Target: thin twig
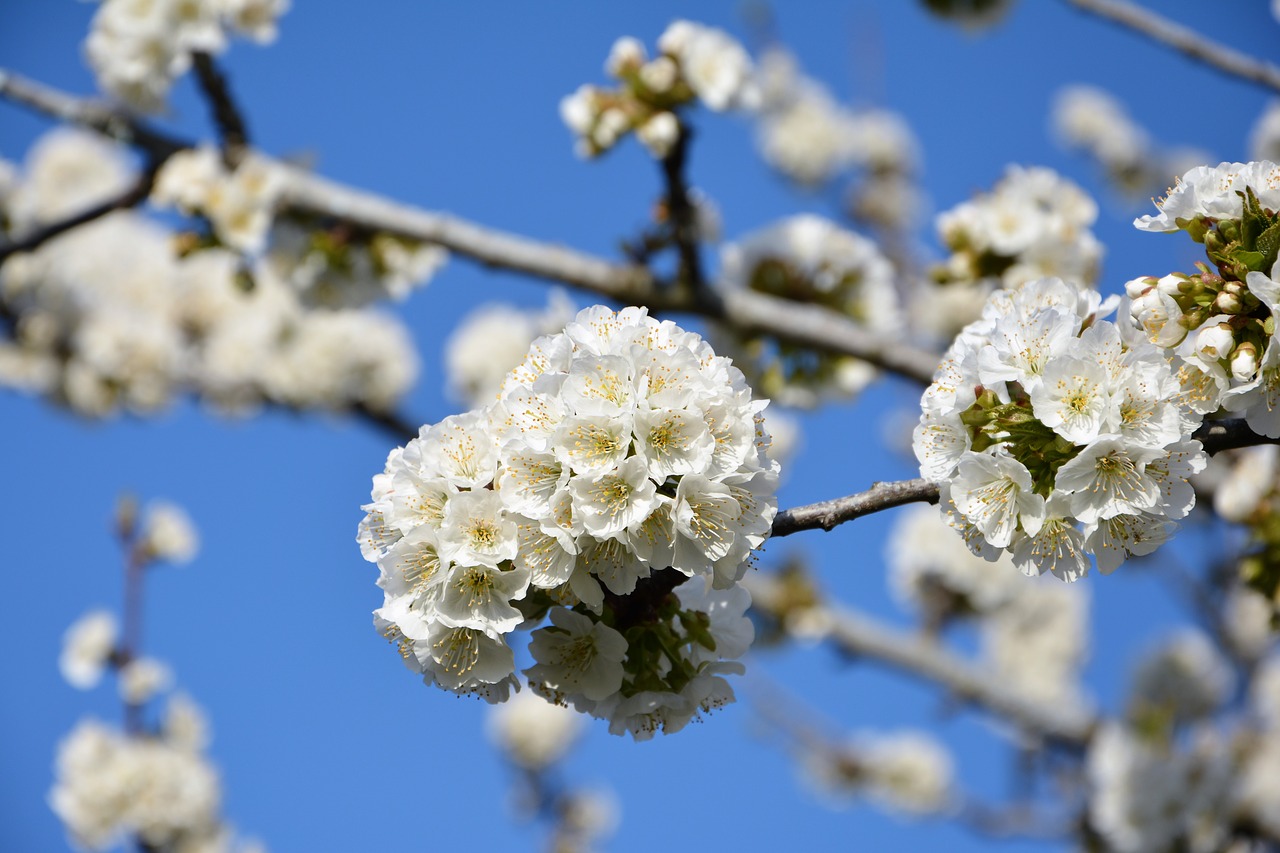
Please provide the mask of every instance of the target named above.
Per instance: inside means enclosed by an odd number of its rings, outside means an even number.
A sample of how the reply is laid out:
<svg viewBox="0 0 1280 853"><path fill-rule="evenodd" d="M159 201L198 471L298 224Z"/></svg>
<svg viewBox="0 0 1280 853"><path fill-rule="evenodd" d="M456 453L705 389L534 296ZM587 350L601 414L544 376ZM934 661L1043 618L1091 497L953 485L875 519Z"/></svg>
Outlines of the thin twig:
<svg viewBox="0 0 1280 853"><path fill-rule="evenodd" d="M152 189L157 168L153 166L143 171L134 183L120 193L84 210L44 226L18 239L0 244L0 264L15 254L34 251L46 242L71 230L94 221L113 212L134 207L146 200Z"/></svg>
<svg viewBox="0 0 1280 853"><path fill-rule="evenodd" d="M228 80L211 55L202 51L193 52L193 64L199 86L209 104L221 140L224 160L228 168L234 169L251 143L245 120L232 94Z"/></svg>
<svg viewBox="0 0 1280 853"><path fill-rule="evenodd" d="M779 512L774 522L771 535L776 538L805 530L820 528L829 531L838 525L861 516L908 503L923 501L935 504L939 499L938 484L919 478L911 480L892 482L877 482L868 490L837 499L797 507Z"/></svg>
<svg viewBox="0 0 1280 853"><path fill-rule="evenodd" d="M1192 29L1163 17L1154 11L1123 0L1065 0L1069 5L1127 28L1178 51L1225 74L1258 84L1274 91L1280 91L1280 67L1248 55L1228 46L1213 41Z"/></svg>
<svg viewBox="0 0 1280 853"><path fill-rule="evenodd" d="M836 526L863 516L909 503L918 502L936 503L939 499L938 485L920 478L905 481L877 482L870 489L843 497L780 511L774 521L772 536L777 537L812 529L832 530ZM1270 438L1253 433L1244 419L1228 419L1205 423L1193 435L1210 455L1226 450L1258 445L1280 443L1280 438Z"/></svg>

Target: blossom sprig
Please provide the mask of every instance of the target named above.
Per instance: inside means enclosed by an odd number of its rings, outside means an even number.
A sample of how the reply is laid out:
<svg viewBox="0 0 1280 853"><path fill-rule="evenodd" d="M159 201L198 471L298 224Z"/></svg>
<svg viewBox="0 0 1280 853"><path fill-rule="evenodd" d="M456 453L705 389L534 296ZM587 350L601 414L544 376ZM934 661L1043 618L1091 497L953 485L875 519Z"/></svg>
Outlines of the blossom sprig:
<svg viewBox="0 0 1280 853"><path fill-rule="evenodd" d="M1280 167L1269 161L1200 166L1187 172L1157 205L1160 213L1135 219L1135 227L1148 232L1184 231L1204 246L1208 263L1199 262L1195 274L1180 273L1135 279L1126 284L1133 316L1153 343L1176 352L1184 382L1197 408L1207 414L1222 408L1243 414L1251 429L1270 438L1280 437L1280 347L1276 343L1276 312L1280 302L1280 283L1275 265L1280 251Z"/></svg>
<svg viewBox="0 0 1280 853"><path fill-rule="evenodd" d="M893 267L873 242L819 216L804 214L790 217L726 245L722 250L720 284L727 288L746 289L791 301L820 304L888 336L904 327L895 287ZM756 387L783 405L811 407L827 397L852 397L873 380L877 372L867 363L853 358L819 353L812 349L754 335L746 336L725 329L719 336L743 356L737 359Z"/></svg>
<svg viewBox="0 0 1280 853"><path fill-rule="evenodd" d="M1126 321L1118 324L1101 319L1113 308L1095 293L1057 279L1041 279L1015 291L999 291L989 300L982 319L966 327L952 346L922 399L922 416L914 434L914 449L924 477L940 484L942 510L973 551L993 560L1005 549L1028 575L1049 571L1064 580L1076 580L1089 572L1091 554L1103 572L1114 571L1128 556L1152 553L1194 505L1195 494L1187 479L1205 467L1207 456L1191 436L1201 417L1186 404L1170 360Z"/></svg>
<svg viewBox="0 0 1280 853"><path fill-rule="evenodd" d="M191 68L195 53L220 54L226 49L230 36L242 36L261 44L270 44L277 36L276 20L288 10L290 0L158 0L142 3L125 0L102 0L85 43L85 53L102 89L136 109L151 112L163 109L171 85Z"/></svg>
<svg viewBox="0 0 1280 853"><path fill-rule="evenodd" d="M562 333L537 339L491 405L423 427L419 437L392 452L374 487L358 536L365 558L378 564L385 605L375 612L375 624L428 683L498 703L519 687L510 636L519 628L535 628L529 648L535 664L524 672L535 691L609 721L611 731L646 738L659 729L669 732L734 698L722 675L742 671L736 660L750 645L749 596L738 584L776 515L777 464L771 460L761 411L741 373L697 335L649 317L645 308L581 311Z"/></svg>
<svg viewBox="0 0 1280 853"><path fill-rule="evenodd" d="M672 22L657 42L658 54L650 60L642 43L631 36L618 39L610 53L604 70L619 83L615 90L585 84L559 104L561 117L578 138L577 151L583 157L594 157L610 149L632 131L656 159L668 156L682 132L678 111L697 100L715 112L753 107L758 98L751 59L742 45L724 31L686 20Z"/></svg>

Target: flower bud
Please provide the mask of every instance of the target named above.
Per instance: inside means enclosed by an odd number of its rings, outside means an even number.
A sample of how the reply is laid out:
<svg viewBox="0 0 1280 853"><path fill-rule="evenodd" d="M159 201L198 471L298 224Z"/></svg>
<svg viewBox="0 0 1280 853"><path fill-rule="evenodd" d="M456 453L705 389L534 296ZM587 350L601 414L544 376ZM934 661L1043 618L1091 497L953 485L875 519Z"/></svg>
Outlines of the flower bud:
<svg viewBox="0 0 1280 853"><path fill-rule="evenodd" d="M617 78L621 78L627 74L636 70L645 62L646 52L642 42L630 36L623 36L615 41L606 61L605 70L608 75Z"/></svg>
<svg viewBox="0 0 1280 853"><path fill-rule="evenodd" d="M1156 286L1158 281L1155 277L1146 276L1133 279L1125 283L1125 291L1127 296L1131 299L1136 300L1140 298L1152 288Z"/></svg>
<svg viewBox="0 0 1280 853"><path fill-rule="evenodd" d="M1223 314L1236 314L1240 313L1244 310L1244 306L1243 302L1239 296L1224 290L1218 294L1213 303L1214 310Z"/></svg>
<svg viewBox="0 0 1280 853"><path fill-rule="evenodd" d="M1177 296L1187 292L1192 286L1191 280L1187 276L1177 273L1164 276L1156 282L1156 289L1162 294L1173 296Z"/></svg>
<svg viewBox="0 0 1280 853"><path fill-rule="evenodd" d="M674 61L669 56L660 56L640 67L639 78L642 85L655 94L665 94L673 88L677 80L678 70Z"/></svg>
<svg viewBox="0 0 1280 853"><path fill-rule="evenodd" d="M1240 344L1235 350L1231 358L1230 365L1232 375L1236 380L1243 381L1251 380L1255 376L1258 366L1258 355L1256 345L1251 342L1247 341Z"/></svg>
<svg viewBox="0 0 1280 853"><path fill-rule="evenodd" d="M1235 343L1234 331L1228 324L1222 323L1206 326L1197 333L1195 345L1196 351L1200 358L1208 362L1213 362L1227 357L1233 350Z"/></svg>
<svg viewBox="0 0 1280 853"><path fill-rule="evenodd" d="M637 137L646 147L655 158L661 159L667 156L678 139L680 132L680 126L675 114L668 111L662 111L654 115L637 129Z"/></svg>

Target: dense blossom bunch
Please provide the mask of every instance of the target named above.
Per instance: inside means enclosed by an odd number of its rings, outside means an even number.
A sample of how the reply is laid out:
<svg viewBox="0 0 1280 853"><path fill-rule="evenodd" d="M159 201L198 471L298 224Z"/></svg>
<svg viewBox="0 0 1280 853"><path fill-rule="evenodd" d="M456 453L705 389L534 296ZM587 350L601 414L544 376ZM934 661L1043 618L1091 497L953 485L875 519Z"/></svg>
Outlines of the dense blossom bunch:
<svg viewBox="0 0 1280 853"><path fill-rule="evenodd" d="M822 305L889 335L903 327L890 263L869 240L816 215L796 215L725 246L722 251L720 283L725 287L747 289L788 300ZM785 405L813 406L826 394L847 397L857 393L876 376L872 366L852 358L822 354L806 348L754 337L738 338L734 345L747 355L738 362L753 372L753 385Z"/></svg>
<svg viewBox="0 0 1280 853"><path fill-rule="evenodd" d="M631 307L618 313L599 306L581 311L563 333L537 340L490 406L423 427L418 438L391 452L358 535L365 558L378 563L385 602L375 614L379 629L398 644L408 665L444 689L502 702L518 684L509 634L548 618L551 625L534 630L529 648L535 664L524 672L536 692L610 721L610 731L649 738L656 729L675 732L695 716L733 700L732 690L720 675L742 671L736 659L750 646L749 596L737 583L771 528L777 476L760 410L742 374L697 336Z"/></svg>
<svg viewBox="0 0 1280 853"><path fill-rule="evenodd" d="M758 99L751 59L742 45L723 31L685 20L674 21L657 41L658 54L650 60L642 43L631 37L619 38L610 53L604 70L620 84L613 90L586 84L561 101L560 116L578 138L577 150L584 158L606 152L632 131L655 157L662 158L669 153L681 134L678 109L697 100L715 112L753 107Z"/></svg>
<svg viewBox="0 0 1280 853"><path fill-rule="evenodd" d="M535 311L501 303L491 303L474 310L462 319L446 343L445 364L449 387L454 397L473 407L480 407L495 399L509 372L523 360L534 339L562 330L577 313L572 303L562 291L556 290L543 310Z"/></svg>
<svg viewBox="0 0 1280 853"><path fill-rule="evenodd" d="M230 36L244 36L264 45L275 40L277 19L289 8L288 0L102 0L85 44L85 52L102 88L139 110L154 111L162 109L173 82L189 70L195 53L218 54L225 50Z"/></svg>
<svg viewBox="0 0 1280 853"><path fill-rule="evenodd" d="M1052 572L1062 580L1074 580L1089 572L1091 553L1105 573L1113 570L1128 556L1152 553L1194 505L1195 494L1187 479L1207 461L1199 442L1188 439L1201 419L1185 402L1177 378L1163 350L1147 342L1129 323L1107 323L1099 295L1056 279L1042 279L1016 290L995 292L979 320L967 327L954 342L922 400L922 416L914 434L914 448L924 477L940 484L942 510L974 551L992 560L1006 549L1024 573Z"/></svg>
<svg viewBox="0 0 1280 853"><path fill-rule="evenodd" d="M1276 310L1280 302L1280 287L1275 266L1280 248L1280 167L1267 160L1247 164L1229 163L1189 170L1159 204L1159 215L1141 217L1134 223L1141 231L1162 232L1183 230L1203 245L1210 264L1199 263L1197 274L1173 273L1160 278L1148 277L1131 280L1126 286L1133 316L1153 343L1176 352L1184 383L1195 390L1189 396L1198 410L1207 414L1220 408L1243 414L1251 429L1270 438L1280 437L1280 347L1277 343Z"/></svg>
<svg viewBox="0 0 1280 853"><path fill-rule="evenodd" d="M0 382L50 396L83 414L100 417L121 408L144 413L162 408L183 390L193 390L219 407L239 411L270 401L299 408L391 407L416 378L416 356L407 332L395 318L372 310L309 310L273 264L244 258L219 245L183 253L182 242L158 223L132 211L117 211L44 243L37 251L11 256L0 269L0 300L18 317L13 340L0 344ZM13 238L109 198L130 181L128 166L114 147L82 132L54 131L35 145L25 169L1 201Z"/></svg>

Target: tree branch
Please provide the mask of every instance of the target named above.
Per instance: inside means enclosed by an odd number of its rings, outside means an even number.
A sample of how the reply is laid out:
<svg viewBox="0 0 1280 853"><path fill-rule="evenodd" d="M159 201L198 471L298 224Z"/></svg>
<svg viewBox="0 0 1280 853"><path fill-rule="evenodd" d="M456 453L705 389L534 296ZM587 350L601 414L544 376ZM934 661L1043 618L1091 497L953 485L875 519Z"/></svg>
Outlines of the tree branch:
<svg viewBox="0 0 1280 853"><path fill-rule="evenodd" d="M193 64L199 86L209 104L221 140L224 159L228 167L233 169L239 163L250 144L249 133L242 113L232 95L227 77L222 73L211 55L202 51L193 52Z"/></svg>
<svg viewBox="0 0 1280 853"><path fill-rule="evenodd" d="M1221 72L1280 92L1280 67L1248 55L1225 45L1210 40L1194 30L1163 17L1151 10L1123 0L1065 0L1069 5L1134 31L1180 52Z"/></svg>
<svg viewBox="0 0 1280 853"><path fill-rule="evenodd" d="M863 516L912 502L936 503L939 499L938 485L922 479L874 483L870 489L843 497L780 511L775 519L771 535L775 537L787 536L801 531L821 528L828 531L841 524ZM1244 419L1226 419L1204 423L1193 435L1210 455L1226 450L1265 444L1280 444L1280 438L1270 438L1253 433Z"/></svg>
<svg viewBox="0 0 1280 853"><path fill-rule="evenodd" d="M706 283L700 257L697 212L690 198L685 177L685 170L693 129L681 123L676 141L667 156L660 160L666 188L666 207L679 260L679 281L696 292L705 288Z"/></svg>
<svg viewBox="0 0 1280 853"><path fill-rule="evenodd" d="M1031 732L1072 747L1082 747L1087 744L1095 725L1094 716L1078 708L1040 703L1009 689L997 676L958 656L935 641L895 629L856 611L816 604L805 612L828 627L823 638L843 653L853 657L874 660L940 686L957 698L989 710ZM769 617L784 623L789 611L777 589L761 576L750 575L742 580L752 594L753 608Z"/></svg>
<svg viewBox="0 0 1280 853"><path fill-rule="evenodd" d="M797 507L779 512L774 521L771 536L777 538L805 530L820 528L829 531L840 524L862 516L908 503L921 501L936 503L939 499L938 485L918 478L904 481L874 483L870 489L845 497Z"/></svg>
<svg viewBox="0 0 1280 853"><path fill-rule="evenodd" d="M858 358L882 369L927 385L941 357L935 353L874 335L842 314L817 306L797 303L743 290L691 293L664 286L642 267L618 264L572 249L501 232L444 214L425 211L333 182L285 164L278 164L284 177L283 203L297 210L342 220L359 227L437 244L486 266L567 284L620 303L646 305L656 312L684 312L722 321L746 333L765 334L803 346ZM0 70L0 97L142 148L154 156L166 156L191 144L152 129L121 112L92 101L80 99Z"/></svg>

